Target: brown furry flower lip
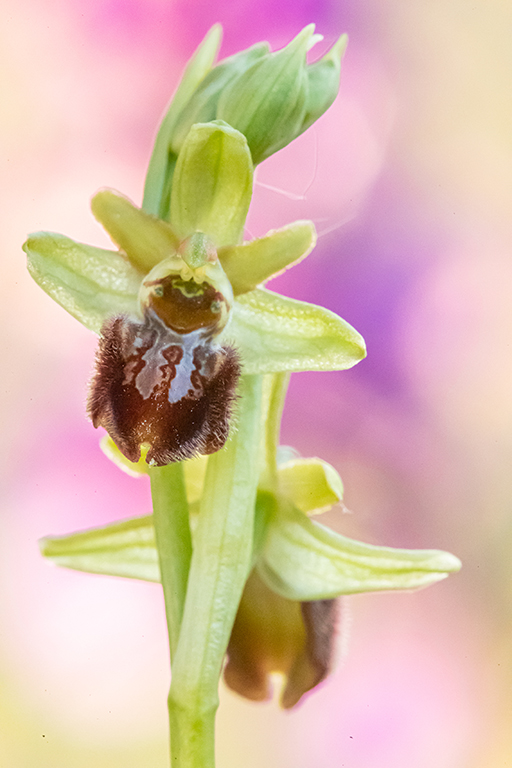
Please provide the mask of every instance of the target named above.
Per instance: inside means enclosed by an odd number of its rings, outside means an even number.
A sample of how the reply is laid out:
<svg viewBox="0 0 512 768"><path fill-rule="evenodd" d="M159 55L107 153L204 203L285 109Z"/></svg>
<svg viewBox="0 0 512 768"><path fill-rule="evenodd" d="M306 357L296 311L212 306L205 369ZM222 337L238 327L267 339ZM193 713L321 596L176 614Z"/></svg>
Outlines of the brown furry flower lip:
<svg viewBox="0 0 512 768"><path fill-rule="evenodd" d="M150 445L146 459L149 464L159 466L190 458L200 453L209 454L222 448L228 436L230 421L240 369L239 355L233 347L218 345L202 333L195 331L181 336L170 331L153 312L148 311L142 323L119 315L112 317L103 325L96 361L96 372L91 383L88 408L94 427L103 426L127 458L133 462L139 459L142 445Z"/></svg>

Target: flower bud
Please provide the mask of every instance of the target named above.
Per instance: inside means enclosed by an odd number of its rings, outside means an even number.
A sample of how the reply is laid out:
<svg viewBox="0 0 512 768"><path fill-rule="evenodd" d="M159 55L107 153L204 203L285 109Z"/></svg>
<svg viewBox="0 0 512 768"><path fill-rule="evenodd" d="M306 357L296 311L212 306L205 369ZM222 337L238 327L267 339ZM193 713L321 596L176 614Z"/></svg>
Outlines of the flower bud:
<svg viewBox="0 0 512 768"><path fill-rule="evenodd" d="M220 96L230 83L241 75L257 61L268 54L269 47L267 43L261 42L226 59L211 70L194 92L180 114L172 133L171 142L171 149L178 154L189 131L194 124L210 122L217 118L217 107Z"/></svg>
<svg viewBox="0 0 512 768"><path fill-rule="evenodd" d="M288 144L299 134L305 115L308 90L308 81L306 71L306 53L315 28L312 23L306 27L290 44L278 52L270 54L260 59L225 88L218 103L217 117L227 122L246 136L255 165Z"/></svg>
<svg viewBox="0 0 512 768"><path fill-rule="evenodd" d="M337 95L342 58L348 37L344 34L323 58L311 65L306 63L306 53L322 36L314 34L315 25L309 24L283 49L271 53L267 42L259 43L209 68L218 43L218 28L213 28L196 53L194 61L206 59L208 64L201 69L202 77L192 78L188 70L163 121L150 167L144 201L145 208L166 218L175 163L190 131L196 124L222 120L245 135L251 152L253 165L257 164L288 144L305 130L326 111ZM165 173L156 174L157 159L166 166ZM154 188L159 190L161 201L157 203Z"/></svg>

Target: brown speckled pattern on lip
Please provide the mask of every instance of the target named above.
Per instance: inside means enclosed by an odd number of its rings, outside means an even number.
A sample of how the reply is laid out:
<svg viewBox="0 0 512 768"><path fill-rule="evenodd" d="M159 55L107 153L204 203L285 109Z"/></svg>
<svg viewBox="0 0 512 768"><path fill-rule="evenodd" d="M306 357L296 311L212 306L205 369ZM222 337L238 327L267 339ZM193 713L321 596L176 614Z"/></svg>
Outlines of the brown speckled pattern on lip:
<svg viewBox="0 0 512 768"><path fill-rule="evenodd" d="M96 361L96 370L91 383L88 406L90 416L95 427L103 426L126 457L135 462L140 458L141 444L149 444L147 462L159 466L190 458L198 454L210 454L222 448L227 438L237 382L240 374L239 355L233 347L216 345L203 333L191 333L180 336L170 331L150 311L141 322L122 316L113 316L103 325Z"/></svg>

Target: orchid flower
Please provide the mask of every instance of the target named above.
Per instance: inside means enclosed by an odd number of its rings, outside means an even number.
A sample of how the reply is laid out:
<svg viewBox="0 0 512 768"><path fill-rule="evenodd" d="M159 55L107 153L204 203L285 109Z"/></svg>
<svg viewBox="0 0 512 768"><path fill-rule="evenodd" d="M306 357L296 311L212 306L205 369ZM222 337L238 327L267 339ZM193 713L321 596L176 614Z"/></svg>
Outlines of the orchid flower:
<svg viewBox="0 0 512 768"><path fill-rule="evenodd" d="M265 700L271 696L270 673L281 672L287 677L281 700L285 708L295 706L304 694L324 679L332 667L336 624L336 597L360 592L424 587L444 578L459 567L459 560L448 553L437 551L394 549L355 542L310 519L341 503L343 496L343 484L335 468L319 458L302 458L281 447L278 451L274 485L272 490L262 475L256 499L251 573L246 583L229 642L224 677L229 686L250 700ZM147 515L62 537L47 537L40 542L43 554L59 565L83 571L160 582L160 573L153 518ZM193 533L197 524L207 464L205 456L184 463L185 479ZM109 437L102 440L102 450L123 470L135 478L148 472L146 462L130 463ZM278 393L279 382L274 382L274 398Z"/></svg>
<svg viewBox="0 0 512 768"><path fill-rule="evenodd" d="M229 687L257 701L271 695L269 675L277 670L286 677L281 703L291 708L329 673L332 663L337 596L358 592L418 588L436 582L461 567L455 556L436 550L399 550L353 542L310 518L341 501L344 487L336 470L321 459L300 459L279 447L279 429L289 373L304 370L343 370L355 365L367 354L362 336L333 312L268 291L263 283L311 253L316 239L313 223L301 220L247 243L242 238L252 193L254 166L295 138L325 111L336 95L345 36L318 62L308 66L305 54L318 39L310 24L285 48L272 54L263 42L212 67L220 39L220 28L214 26L192 59L162 123L149 166L142 208L113 190L103 189L92 198L92 212L114 241L114 251L92 247L51 232L31 235L24 246L31 275L52 298L101 338L87 407L94 425L106 428L101 447L118 466L132 475L150 475L154 513L63 537L48 537L42 541L43 554L60 565L86 571L162 582L172 665L169 711L172 761L182 768L214 768L214 723L221 670Z"/></svg>

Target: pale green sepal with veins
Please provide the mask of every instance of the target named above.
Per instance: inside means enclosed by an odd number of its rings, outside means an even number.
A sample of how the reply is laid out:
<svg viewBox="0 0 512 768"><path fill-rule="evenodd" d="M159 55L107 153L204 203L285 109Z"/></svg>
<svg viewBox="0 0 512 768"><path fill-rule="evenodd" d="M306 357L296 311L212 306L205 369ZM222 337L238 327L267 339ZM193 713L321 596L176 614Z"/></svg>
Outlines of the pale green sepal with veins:
<svg viewBox="0 0 512 768"><path fill-rule="evenodd" d="M228 245L219 249L218 253L219 259L232 285L234 294L237 295L249 292L265 281L280 274L286 269L304 259L312 250L316 243L316 229L311 221L296 221L277 230L272 231L263 237L237 245Z"/></svg>
<svg viewBox="0 0 512 768"><path fill-rule="evenodd" d="M130 262L144 275L161 261L176 253L179 246L179 240L170 225L164 221L136 206L126 197L111 189L103 189L94 195L91 201L91 209L93 214L106 230L115 244L126 254Z"/></svg>
<svg viewBox="0 0 512 768"><path fill-rule="evenodd" d="M264 538L264 543L257 548L257 565L260 575L271 589L286 598L299 601L327 599L346 594L376 591L417 589L439 581L460 569L460 561L450 553L437 550L410 550L375 546L351 540L311 520L291 505L285 509L281 508L265 525L265 531L258 534ZM45 537L40 543L42 554L61 566L94 573L156 581L160 579L152 516L144 516L62 537ZM262 509L267 513L272 507L266 502L270 494L266 493L261 498Z"/></svg>
<svg viewBox="0 0 512 768"><path fill-rule="evenodd" d="M355 329L331 311L315 305L290 299L264 289L257 289L238 297L234 304L231 321L225 332L225 340L232 340L241 351L244 373L270 373L282 371L321 370L343 370L351 367L365 357L366 350L363 338Z"/></svg>
<svg viewBox="0 0 512 768"><path fill-rule="evenodd" d="M245 374L308 370L339 370L351 367L366 356L364 340L350 325L333 313L321 307L287 298L263 289L258 289L239 296L233 304L231 320L224 333L225 340L234 343L241 353ZM140 315L138 296L142 285L141 274L119 253L83 245L61 235L42 233L30 237L24 247L28 257L29 271L38 284L63 307L88 328L99 334L104 321L110 316L117 314ZM211 263L204 267L212 282L220 285L225 277L220 265ZM175 260L192 273L188 266L176 255Z"/></svg>
<svg viewBox="0 0 512 768"><path fill-rule="evenodd" d="M244 136L227 124L217 121L212 123L198 124L191 129L180 152L174 175L171 198L171 219L173 228L181 240L196 231L200 231L210 238L216 248L241 241L251 197L253 170L250 153Z"/></svg>
<svg viewBox="0 0 512 768"><path fill-rule="evenodd" d="M308 95L308 80L306 72L306 54L313 36L315 25L311 24L304 28L284 49L268 55L257 61L239 77L225 88L219 100L217 111L217 117L227 122L246 136L251 151L254 166L289 143L300 133L305 114Z"/></svg>
<svg viewBox="0 0 512 768"><path fill-rule="evenodd" d="M366 544L349 539L313 521L289 504L283 505L268 526L267 535L258 564L258 570L265 583L273 590L285 598L301 601L329 599L345 594L389 590L406 590L424 587L443 579L450 573L458 571L461 566L459 559L446 552L435 550L418 550L396 549Z"/></svg>
<svg viewBox="0 0 512 768"><path fill-rule="evenodd" d="M131 518L123 521L61 537L44 537L39 543L42 554L60 566L93 573L140 579L148 581L160 582L160 575L152 514L147 516Z"/></svg>
<svg viewBox="0 0 512 768"><path fill-rule="evenodd" d="M144 191L143 208L148 212L158 216L163 219L169 219L169 206L172 177L177 155L171 148L171 140L176 123L181 113L196 89L211 69L219 49L222 36L222 27L217 23L209 31L189 62L176 92L173 97L163 119L158 132L147 172Z"/></svg>
<svg viewBox="0 0 512 768"><path fill-rule="evenodd" d="M160 582L160 573L154 526L153 515L145 515L62 536L48 536L39 540L41 554L58 566L95 574L137 579L154 582ZM187 499L190 506L192 533L196 527L200 500L205 478L208 458L203 456L183 463L186 483ZM276 505L271 494L263 492L258 494L256 505L256 517L254 526L253 557L257 556L264 540L266 525L271 512Z"/></svg>
<svg viewBox="0 0 512 768"><path fill-rule="evenodd" d="M137 296L142 275L119 253L78 243L60 234L43 232L31 235L23 246L28 258L28 270L33 278L43 290L87 328L99 333L106 316L116 314L127 314L132 315L137 313Z"/></svg>

